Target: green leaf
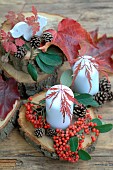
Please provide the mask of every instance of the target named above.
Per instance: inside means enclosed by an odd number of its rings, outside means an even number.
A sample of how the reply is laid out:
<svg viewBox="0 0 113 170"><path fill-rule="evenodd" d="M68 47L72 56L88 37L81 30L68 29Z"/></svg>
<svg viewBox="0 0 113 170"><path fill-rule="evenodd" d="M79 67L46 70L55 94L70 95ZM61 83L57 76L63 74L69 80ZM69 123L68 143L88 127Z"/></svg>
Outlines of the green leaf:
<svg viewBox="0 0 113 170"><path fill-rule="evenodd" d="M37 81L38 75L38 73L35 67L30 63L27 65L28 74L29 73L34 81Z"/></svg>
<svg viewBox="0 0 113 170"><path fill-rule="evenodd" d="M38 103L41 104L45 104L45 100L42 100Z"/></svg>
<svg viewBox="0 0 113 170"><path fill-rule="evenodd" d="M87 107L88 106L99 107L98 101L97 103L95 100L94 100L92 95L86 93L82 93L84 94L75 95L75 97L79 103L83 104Z"/></svg>
<svg viewBox="0 0 113 170"><path fill-rule="evenodd" d="M102 123L100 119L96 118L95 118L91 120L91 122L96 123L97 123L98 126L102 125Z"/></svg>
<svg viewBox="0 0 113 170"><path fill-rule="evenodd" d="M25 49L29 51L30 49L30 47L26 44L24 44L24 47L27 48Z"/></svg>
<svg viewBox="0 0 113 170"><path fill-rule="evenodd" d="M59 47L52 45L47 49L46 53L50 54L54 54L57 55L55 54L62 56L63 58L64 55L62 51Z"/></svg>
<svg viewBox="0 0 113 170"><path fill-rule="evenodd" d="M111 124L103 124L105 125L96 126L94 127L100 131L100 133L104 133L110 131L113 127L113 125Z"/></svg>
<svg viewBox="0 0 113 170"><path fill-rule="evenodd" d="M51 66L57 66L62 64L62 60L60 56L56 54L50 54L41 52L41 53L38 54L39 57L42 61L44 63Z"/></svg>
<svg viewBox="0 0 113 170"><path fill-rule="evenodd" d="M85 151L81 149L81 150L78 151L78 152L80 159L85 160L91 160L91 156Z"/></svg>
<svg viewBox="0 0 113 170"><path fill-rule="evenodd" d="M52 74L54 72L55 68L52 66L47 65L41 61L39 57L37 55L36 58L35 58L38 65L41 69L42 71L48 74Z"/></svg>
<svg viewBox="0 0 113 170"><path fill-rule="evenodd" d="M61 76L60 79L61 84L65 85L69 87L70 87L72 83L72 78L73 80L72 75L73 73L71 69L67 69L69 70L64 71Z"/></svg>
<svg viewBox="0 0 113 170"><path fill-rule="evenodd" d="M84 133L84 130L83 129L79 131L78 134L80 134Z"/></svg>
<svg viewBox="0 0 113 170"><path fill-rule="evenodd" d="M69 141L70 145L70 148L72 152L75 152L77 150L78 146L78 138L76 137L71 137Z"/></svg>

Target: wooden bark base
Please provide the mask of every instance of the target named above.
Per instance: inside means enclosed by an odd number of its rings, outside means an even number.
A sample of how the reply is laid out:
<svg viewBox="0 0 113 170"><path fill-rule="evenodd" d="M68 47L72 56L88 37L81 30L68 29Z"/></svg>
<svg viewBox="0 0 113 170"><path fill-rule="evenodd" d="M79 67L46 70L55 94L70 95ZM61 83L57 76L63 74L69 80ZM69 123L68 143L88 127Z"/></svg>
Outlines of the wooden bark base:
<svg viewBox="0 0 113 170"><path fill-rule="evenodd" d="M35 94L41 91L47 86L51 86L55 84L56 84L57 76L57 72L56 72L51 75L46 74L42 72L40 73L39 74L37 82L33 81L30 75L20 70L14 68L18 66L16 66L16 62L14 66L8 63L4 63L0 61L0 67L3 71L5 76L8 77L13 77L18 83L18 87L20 92L20 96L26 98ZM38 13L38 14L43 16L47 18L47 24L44 30L50 29L57 29L58 24L63 18L62 16L49 14L45 13ZM11 24L6 21L2 24L2 29L7 32L12 28ZM24 15L27 17L32 16L32 13L25 13Z"/></svg>
<svg viewBox="0 0 113 170"><path fill-rule="evenodd" d="M18 89L20 93L21 98L28 98L28 97L33 95L43 90L48 86L51 86L56 84L57 79L58 75L57 71L50 75L49 75L42 73L40 75L37 82L33 81L29 74L23 73L25 72L15 70L15 69L12 65L8 64L9 63L3 65L3 63L2 65L0 61L0 66L3 72L2 73L4 77L5 75L5 78L9 78L11 77L15 79L18 83Z"/></svg>
<svg viewBox="0 0 113 170"><path fill-rule="evenodd" d="M6 138L15 126L16 126L17 122L17 118L20 104L19 100L18 102L17 100L13 106L13 108L10 112L5 119L6 120L1 121L3 120L0 120L0 141L1 141Z"/></svg>
<svg viewBox="0 0 113 170"><path fill-rule="evenodd" d="M24 105L22 106L21 107L19 113L19 117L18 122L20 127L20 131L21 135L25 138L25 140L29 143L34 147L38 150L37 151L43 152L45 156L50 157L56 159L58 159L58 157L56 153L55 152L53 145L53 141L50 137L46 136L40 137L42 138L37 138L34 134L34 128L31 123L26 120L25 115L25 111L26 109ZM84 145L83 144L84 149L88 151L89 152L93 151L95 149L94 144L95 146L94 142L92 145L91 139L89 135L86 135ZM40 92L42 93L37 94L34 96L33 97L33 102L38 103L39 103L39 101L45 97L45 92ZM92 118L96 117L96 114L95 114L93 109L91 107L90 112L90 116L91 114Z"/></svg>

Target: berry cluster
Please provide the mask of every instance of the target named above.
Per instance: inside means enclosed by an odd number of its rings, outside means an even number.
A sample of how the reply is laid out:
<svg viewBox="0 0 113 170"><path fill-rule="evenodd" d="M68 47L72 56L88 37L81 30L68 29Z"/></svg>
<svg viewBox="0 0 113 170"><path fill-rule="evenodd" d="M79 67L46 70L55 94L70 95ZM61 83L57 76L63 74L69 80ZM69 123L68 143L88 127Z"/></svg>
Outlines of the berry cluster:
<svg viewBox="0 0 113 170"><path fill-rule="evenodd" d="M34 128L42 128L46 129L51 127L50 126L46 121L45 116L45 106L42 106L38 104L38 105L32 102L31 103L32 99L31 97L27 100L29 101L25 104L24 104L26 108L25 115L27 120L33 124Z"/></svg>
<svg viewBox="0 0 113 170"><path fill-rule="evenodd" d="M94 127L98 125L97 124L90 121L93 119L91 118L90 114L86 114L85 117L79 118L78 119L78 120L73 123L75 124L70 125L65 131L60 129L56 129L57 135L56 134L53 138L54 142L54 146L55 150L58 155L60 159L66 160L70 162L77 162L79 159L78 150L82 149L83 148L83 144L85 140L85 136L88 135L92 136L91 137L92 143L96 141L97 137L98 135L99 137L99 130L98 130ZM70 149L69 141L71 137L75 137L73 136L77 136L79 141L79 144L76 152L72 152Z"/></svg>

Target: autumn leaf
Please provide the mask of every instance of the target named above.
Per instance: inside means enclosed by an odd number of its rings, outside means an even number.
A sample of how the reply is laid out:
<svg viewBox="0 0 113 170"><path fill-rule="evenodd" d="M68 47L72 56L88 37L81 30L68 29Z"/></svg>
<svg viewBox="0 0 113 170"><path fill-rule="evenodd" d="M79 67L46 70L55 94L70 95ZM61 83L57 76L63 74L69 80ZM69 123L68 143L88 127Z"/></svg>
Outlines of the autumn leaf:
<svg viewBox="0 0 113 170"><path fill-rule="evenodd" d="M17 14L17 20L18 22L25 21L25 17L21 12Z"/></svg>
<svg viewBox="0 0 113 170"><path fill-rule="evenodd" d="M74 59L76 59L79 54L79 50L80 50L83 44L83 42L89 45L95 46L95 45L89 33L76 21L72 19L66 18L61 21L58 26L58 31L52 29L48 30L45 31L50 32L53 36L54 37L51 42L46 44L42 49L44 52L48 47L48 46L52 45L52 44L59 47L63 52L66 56L70 64L72 64L74 63Z"/></svg>
<svg viewBox="0 0 113 170"><path fill-rule="evenodd" d="M17 86L17 82L12 78L11 78L6 81L5 82L2 78L2 76L0 76L0 119L3 119L1 120L5 119L9 112L13 109L13 105L14 105L16 100L19 100L19 94Z"/></svg>
<svg viewBox="0 0 113 170"><path fill-rule="evenodd" d="M104 62L102 63L98 64L104 68L102 69L100 69L111 73L113 73L113 59L112 61L111 57L113 53L113 37L107 37L107 35L106 34L102 36L99 39L98 36L98 29L95 30L91 32L90 33L91 36L96 44L97 48L90 47L88 51L87 50L87 55L91 55L93 58L94 56L97 62L102 61Z"/></svg>
<svg viewBox="0 0 113 170"><path fill-rule="evenodd" d="M25 41L20 38L16 38L18 39L15 39L15 42L16 46L21 46L25 44Z"/></svg>
<svg viewBox="0 0 113 170"><path fill-rule="evenodd" d="M98 40L98 28L95 30L90 32L90 35L95 43L96 44Z"/></svg>
<svg viewBox="0 0 113 170"><path fill-rule="evenodd" d="M32 12L35 16L36 18L37 16L37 10L33 5L32 8Z"/></svg>
<svg viewBox="0 0 113 170"><path fill-rule="evenodd" d="M7 33L3 30L1 28L0 33L0 37L3 39L1 40L6 40L7 38Z"/></svg>
<svg viewBox="0 0 113 170"><path fill-rule="evenodd" d="M35 16L31 16L26 18L26 23L31 26L32 26L33 35L35 35L38 30L39 32L39 22L37 21L37 17Z"/></svg>
<svg viewBox="0 0 113 170"><path fill-rule="evenodd" d="M40 23L36 22L32 24L31 23L33 34L34 36L38 30L39 32L39 24Z"/></svg>
<svg viewBox="0 0 113 170"><path fill-rule="evenodd" d="M15 53L17 52L17 48L15 44L11 42L10 41L9 47L9 51Z"/></svg>
<svg viewBox="0 0 113 170"><path fill-rule="evenodd" d="M1 43L3 44L2 45L6 52L9 52L10 50L10 46L9 48L10 44L10 43L5 41Z"/></svg>
<svg viewBox="0 0 113 170"><path fill-rule="evenodd" d="M5 15L6 19L12 24L13 27L15 24L16 16L15 12L11 11L10 10L6 16Z"/></svg>

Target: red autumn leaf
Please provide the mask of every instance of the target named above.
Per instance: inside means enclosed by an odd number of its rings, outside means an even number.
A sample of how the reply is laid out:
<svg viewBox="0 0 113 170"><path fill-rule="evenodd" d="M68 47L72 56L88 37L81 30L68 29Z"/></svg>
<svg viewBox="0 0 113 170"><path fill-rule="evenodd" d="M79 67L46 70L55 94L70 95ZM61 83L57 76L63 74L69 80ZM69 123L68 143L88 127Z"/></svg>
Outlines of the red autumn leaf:
<svg viewBox="0 0 113 170"><path fill-rule="evenodd" d="M37 16L37 10L33 5L32 8L32 12L35 16L36 18Z"/></svg>
<svg viewBox="0 0 113 170"><path fill-rule="evenodd" d="M17 16L17 20L18 22L23 21L25 21L25 17L22 13L18 13Z"/></svg>
<svg viewBox="0 0 113 170"><path fill-rule="evenodd" d="M51 43L47 43L47 47L46 46L42 47L43 52L44 50L44 49L53 44L59 47L63 52L66 56L69 62L72 64L74 59L79 55L79 50L80 50L83 43L84 42L85 42L90 45L95 46L89 33L76 21L72 19L66 18L61 21L58 26L58 31L52 30L46 30L47 32L51 32L54 38L53 39Z"/></svg>
<svg viewBox="0 0 113 170"><path fill-rule="evenodd" d="M15 12L11 11L10 10L6 16L5 16L8 21L12 24L12 26L15 24L16 16Z"/></svg>
<svg viewBox="0 0 113 170"><path fill-rule="evenodd" d="M101 36L103 37L98 38L98 30L97 30L90 32L90 33L96 44L97 48L90 47L88 51L87 50L87 55L91 55L93 58L94 56L97 62L100 60L101 61L103 60L104 61L100 66L102 65L103 66L103 70L108 72L113 73L113 59L112 61L111 57L113 53L113 37L108 37L105 35Z"/></svg>
<svg viewBox="0 0 113 170"><path fill-rule="evenodd" d="M97 43L98 39L98 28L95 30L90 32L90 34L94 42Z"/></svg>
<svg viewBox="0 0 113 170"><path fill-rule="evenodd" d="M91 79L92 81L90 72L87 68L85 74L89 83L90 86L89 93L90 91L92 87Z"/></svg>
<svg viewBox="0 0 113 170"><path fill-rule="evenodd" d="M33 35L35 35L38 30L39 32L39 23L37 22L35 23L34 23L30 26L32 26Z"/></svg>
<svg viewBox="0 0 113 170"><path fill-rule="evenodd" d="M8 79L10 80L4 81L1 76L0 77L0 119L3 119L1 120L5 119L9 112L13 109L13 105L14 105L16 100L19 100L19 94L17 86L17 82L12 78Z"/></svg>
<svg viewBox="0 0 113 170"><path fill-rule="evenodd" d="M65 94L68 99L69 100L78 105L79 105L78 101L68 93L67 94L66 90L64 90Z"/></svg>
<svg viewBox="0 0 113 170"><path fill-rule="evenodd" d="M4 30L0 30L0 35L2 39L2 40L6 40L8 36L7 35L5 31Z"/></svg>
<svg viewBox="0 0 113 170"><path fill-rule="evenodd" d="M15 44L12 42L10 42L10 48L9 46L10 50L9 51L14 53L17 52L17 48Z"/></svg>
<svg viewBox="0 0 113 170"><path fill-rule="evenodd" d="M2 45L6 52L9 52L10 50L10 43L6 41L2 42Z"/></svg>
<svg viewBox="0 0 113 170"><path fill-rule="evenodd" d="M35 19L35 17L33 16L28 17L26 18L26 22L28 25L32 25L34 23Z"/></svg>
<svg viewBox="0 0 113 170"><path fill-rule="evenodd" d="M15 43L17 46L21 46L25 44L25 41L20 38L16 38L18 39L15 39Z"/></svg>

